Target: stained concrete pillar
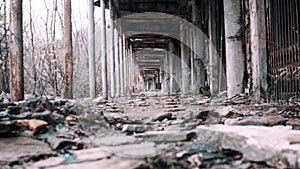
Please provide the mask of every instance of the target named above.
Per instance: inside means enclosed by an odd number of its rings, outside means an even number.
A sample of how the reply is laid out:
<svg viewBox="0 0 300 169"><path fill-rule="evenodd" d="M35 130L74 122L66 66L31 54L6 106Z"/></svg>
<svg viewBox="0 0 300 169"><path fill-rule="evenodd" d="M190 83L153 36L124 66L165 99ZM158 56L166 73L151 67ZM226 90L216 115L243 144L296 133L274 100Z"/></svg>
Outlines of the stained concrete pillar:
<svg viewBox="0 0 300 169"><path fill-rule="evenodd" d="M265 4L264 0L251 0L250 3L250 23L251 43L250 41L251 47L251 53L252 71L253 95L255 99L259 100L262 95L261 91L267 92L268 88L267 79L267 62L266 43L265 39L267 38L266 35L265 12Z"/></svg>
<svg viewBox="0 0 300 169"><path fill-rule="evenodd" d="M206 74L205 68L203 64L204 62L201 58L203 59L204 57L204 43L205 45L204 39L205 39L201 31L201 33L200 33L194 30L192 32L192 49L194 50L193 57L193 63L190 63L193 65L194 69L193 68L194 78L193 77L194 82L192 84L192 91L194 94L198 94L199 92L200 87L204 87L205 79L205 72ZM198 10L195 0L193 0L191 1L192 11L192 22L194 25L198 26L198 15L199 17Z"/></svg>
<svg viewBox="0 0 300 169"><path fill-rule="evenodd" d="M119 64L120 62L119 66L120 64L119 70L120 68L120 95L123 96L124 96L124 69L123 67L124 63L123 56L124 54L123 49L124 51L123 44L123 38L121 35L119 38Z"/></svg>
<svg viewBox="0 0 300 169"><path fill-rule="evenodd" d="M174 67L173 69L174 61L175 53L174 53L175 51L174 42L170 41L168 45L169 51L169 56L168 54L169 58L168 67L170 77L169 80L169 85L170 93L173 93L174 91Z"/></svg>
<svg viewBox="0 0 300 169"><path fill-rule="evenodd" d="M127 57L126 44L125 34L123 32L122 37L122 41L123 45L122 43L123 51L123 59L122 57L123 63L122 61L123 65L123 86L124 84L123 89L124 89L123 93L123 96L126 96L127 92L127 78L128 74L126 70L127 70L127 63L126 65L127 59L126 61Z"/></svg>
<svg viewBox="0 0 300 169"><path fill-rule="evenodd" d="M216 0L210 0L209 3L209 41L210 39L209 46L209 67L208 65L209 73L209 79L210 93L213 95L215 95L219 93L219 74L220 64L219 60L220 60L217 52L215 46L217 43L217 39L216 35L217 31L217 26L216 19L217 21L216 14Z"/></svg>
<svg viewBox="0 0 300 169"><path fill-rule="evenodd" d="M241 5L241 1L231 0L224 0L224 19L225 29L226 57L227 89L227 93L228 97L232 97L243 92L243 86L245 66L245 55L243 51L243 37L241 29L243 28L240 21L242 17Z"/></svg>
<svg viewBox="0 0 300 169"><path fill-rule="evenodd" d="M116 97L116 90L115 73L115 49L114 43L115 39L114 32L115 27L114 23L113 16L112 0L109 0L110 19L110 34L111 38L110 49L111 50L110 55L110 69L111 87L111 96L112 98Z"/></svg>
<svg viewBox="0 0 300 169"><path fill-rule="evenodd" d="M107 50L106 41L107 43L106 34L106 25L105 8L105 0L100 0L101 10L101 16L100 14L101 20L101 56L101 60L102 66L101 64L102 70L102 91L103 99L107 99L108 97L108 91L107 74Z"/></svg>
<svg viewBox="0 0 300 169"><path fill-rule="evenodd" d="M189 53L188 49L185 45L184 43L181 43L181 90L182 94L186 94L189 92L190 82L190 77L189 60ZM187 32L188 32L186 27L181 23L180 26L180 34L181 42L188 42L187 41Z"/></svg>
<svg viewBox="0 0 300 169"><path fill-rule="evenodd" d="M96 97L96 80L95 61L95 33L94 14L94 2L93 0L89 0L88 2L89 8L88 14L89 22L89 29L88 33L89 37L88 45L89 63L89 88L90 98L93 99Z"/></svg>
<svg viewBox="0 0 300 169"><path fill-rule="evenodd" d="M169 81L170 77L169 62L170 56L167 52L167 50L164 56L164 62L163 60L164 64L164 92L168 94L170 93Z"/></svg>
<svg viewBox="0 0 300 169"><path fill-rule="evenodd" d="M120 67L119 52L120 54L119 49L119 45L121 45L117 42L119 41L118 32L117 28L116 27L114 31L115 43L114 47L115 53L115 70L116 86L116 97L122 96L120 94Z"/></svg>

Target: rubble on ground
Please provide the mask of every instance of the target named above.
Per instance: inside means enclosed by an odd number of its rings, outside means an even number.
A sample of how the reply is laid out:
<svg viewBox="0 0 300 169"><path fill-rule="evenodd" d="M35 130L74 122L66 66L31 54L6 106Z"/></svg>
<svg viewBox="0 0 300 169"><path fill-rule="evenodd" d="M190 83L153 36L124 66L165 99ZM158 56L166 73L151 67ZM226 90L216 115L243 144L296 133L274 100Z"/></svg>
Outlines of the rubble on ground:
<svg viewBox="0 0 300 169"><path fill-rule="evenodd" d="M29 97L24 101L12 103L6 100L0 103L0 147L1 151L0 168L63 168L82 167L99 168L99 166L110 166L116 168L232 168L295 168L300 167L300 110L297 98L283 104L275 103L263 103L259 104L252 101L250 97L241 95L228 99L224 98L210 98L206 96L170 95L143 93L130 99L120 98L108 101L101 99L79 102L72 100L57 99L42 97Z"/></svg>

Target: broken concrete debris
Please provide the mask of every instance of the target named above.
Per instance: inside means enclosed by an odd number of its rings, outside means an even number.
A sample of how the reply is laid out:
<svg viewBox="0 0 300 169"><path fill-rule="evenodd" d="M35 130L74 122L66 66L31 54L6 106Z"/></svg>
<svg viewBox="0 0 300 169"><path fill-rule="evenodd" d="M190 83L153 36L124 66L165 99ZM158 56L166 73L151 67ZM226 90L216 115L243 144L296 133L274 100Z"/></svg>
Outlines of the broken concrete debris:
<svg viewBox="0 0 300 169"><path fill-rule="evenodd" d="M96 104L92 102L83 104L71 100L51 99L43 97L36 98L32 97L22 102L10 103L0 103L0 144L1 154L0 167L5 168L21 167L28 168L67 168L88 166L92 169L99 165L126 166L136 162L128 168L168 168L172 167L179 168L260 168L295 168L300 167L299 107L293 104L287 105L277 105L276 103L252 104L248 97L239 95L231 99L209 98L201 96L159 95L150 95L146 93L140 96L133 96L129 101L123 98L107 101L98 100ZM132 157L137 158L132 161L128 159Z"/></svg>

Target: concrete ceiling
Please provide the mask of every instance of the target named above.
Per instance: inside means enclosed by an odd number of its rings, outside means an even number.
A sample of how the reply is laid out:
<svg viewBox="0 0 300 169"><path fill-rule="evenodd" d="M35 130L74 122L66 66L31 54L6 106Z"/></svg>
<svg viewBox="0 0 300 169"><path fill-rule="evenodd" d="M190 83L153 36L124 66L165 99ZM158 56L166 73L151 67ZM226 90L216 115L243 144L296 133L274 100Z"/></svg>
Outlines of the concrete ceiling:
<svg viewBox="0 0 300 169"><path fill-rule="evenodd" d="M180 33L180 29L178 26L174 26L172 18L172 14L181 17L187 17L188 8L188 0L112 0L115 13L118 18L122 18L121 23L118 23L118 28L122 30L125 34L127 38L128 43L132 46L135 58L141 70L152 70L143 72L146 73L152 73L156 71L161 68L165 55L168 44L174 34L178 35ZM157 17L157 15L152 15L144 12L156 12L170 14L163 17ZM99 5L99 0L95 0L95 5ZM139 12L139 15L129 15L131 14L135 14ZM156 49L161 49L160 51Z"/></svg>

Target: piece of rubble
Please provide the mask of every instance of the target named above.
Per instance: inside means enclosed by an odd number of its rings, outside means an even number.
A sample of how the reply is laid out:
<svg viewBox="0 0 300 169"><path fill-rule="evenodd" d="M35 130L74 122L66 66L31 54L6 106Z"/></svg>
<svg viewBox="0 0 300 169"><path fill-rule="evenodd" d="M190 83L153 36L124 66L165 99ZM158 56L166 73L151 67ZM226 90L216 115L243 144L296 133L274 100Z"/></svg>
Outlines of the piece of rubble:
<svg viewBox="0 0 300 169"><path fill-rule="evenodd" d="M129 144L138 143L139 141L138 139L132 136L120 135L109 135L105 136L101 136L103 137L97 136L91 138L93 142L99 146L116 146Z"/></svg>
<svg viewBox="0 0 300 169"><path fill-rule="evenodd" d="M142 133L147 131L148 129L149 131L149 127L148 125L144 125L130 124L124 124L122 130L122 132L131 133Z"/></svg>
<svg viewBox="0 0 300 169"><path fill-rule="evenodd" d="M48 123L47 122L42 120L33 119L27 120L29 119L26 119L22 120L18 120L19 125L20 124L27 125L32 132L35 133L48 125Z"/></svg>
<svg viewBox="0 0 300 169"><path fill-rule="evenodd" d="M97 148L95 148L79 150L74 151L73 154L77 162L78 161L85 161L100 160L104 158L106 158L112 156L112 154L106 150L101 147Z"/></svg>
<svg viewBox="0 0 300 169"><path fill-rule="evenodd" d="M183 111L186 109L183 107L175 107L177 108L173 108L165 109L166 112L174 112Z"/></svg>
<svg viewBox="0 0 300 169"><path fill-rule="evenodd" d="M78 118L78 116L74 115L70 114L72 115L67 116L65 119L64 124L70 125L74 125L79 123Z"/></svg>
<svg viewBox="0 0 300 169"><path fill-rule="evenodd" d="M1 122L0 123L0 135L10 134L23 132L24 131L28 128L27 127L26 125L17 123L17 121L3 121Z"/></svg>
<svg viewBox="0 0 300 169"><path fill-rule="evenodd" d="M148 132L136 134L134 136L137 138L141 138L148 141L161 143L174 142L186 141L188 139L188 135L193 132L189 131L180 131L182 132L174 131L148 131Z"/></svg>
<svg viewBox="0 0 300 169"><path fill-rule="evenodd" d="M267 126L284 125L289 120L278 115L271 115L273 116L269 116L255 117L257 116L245 118L244 120L241 120L236 123L236 125L250 125Z"/></svg>
<svg viewBox="0 0 300 169"><path fill-rule="evenodd" d="M291 127L278 126L274 127L247 126L235 126L215 125L213 126L198 126L197 129L199 133L198 142L204 142L202 141L213 143L220 146L220 148L234 150L242 153L245 160L257 162L265 162L274 167L285 168L298 168L298 158L300 154L300 144L290 144L289 138L294 135L300 135L300 131L291 130Z"/></svg>
<svg viewBox="0 0 300 169"><path fill-rule="evenodd" d="M240 114L239 110L235 109L231 106L227 106L229 107L220 108L213 110L216 112L221 116L223 117L227 117L232 115L235 114Z"/></svg>
<svg viewBox="0 0 300 169"><path fill-rule="evenodd" d="M161 113L163 114L159 114L156 118L155 116L152 121L160 121L160 122L164 120L165 119L171 120L173 115L171 114L173 113Z"/></svg>
<svg viewBox="0 0 300 169"><path fill-rule="evenodd" d="M151 142L141 142L143 143L130 144L115 146L103 146L103 148L109 152L116 154L116 155L131 158L143 158L157 155L158 151L155 147L155 143Z"/></svg>

